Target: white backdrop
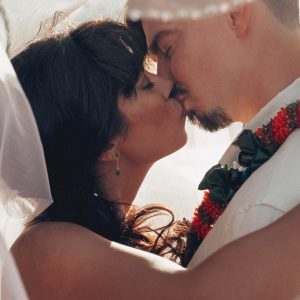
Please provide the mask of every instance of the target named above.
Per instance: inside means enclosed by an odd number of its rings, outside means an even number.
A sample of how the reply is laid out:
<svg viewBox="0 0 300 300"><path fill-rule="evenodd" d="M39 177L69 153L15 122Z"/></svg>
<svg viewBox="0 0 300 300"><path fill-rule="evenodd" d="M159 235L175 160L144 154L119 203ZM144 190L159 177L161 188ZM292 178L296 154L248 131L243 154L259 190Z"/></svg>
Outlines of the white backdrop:
<svg viewBox="0 0 300 300"><path fill-rule="evenodd" d="M242 128L242 124L238 123L233 124L228 128L212 134L199 129L187 122L186 128L188 133L188 142L185 147L173 154L157 162L148 174L136 198L135 204L158 203L164 203L175 212L178 218L184 217L189 218L192 216L195 208L199 202L203 193L197 190L198 185L203 177L206 171L216 164L232 141Z"/></svg>

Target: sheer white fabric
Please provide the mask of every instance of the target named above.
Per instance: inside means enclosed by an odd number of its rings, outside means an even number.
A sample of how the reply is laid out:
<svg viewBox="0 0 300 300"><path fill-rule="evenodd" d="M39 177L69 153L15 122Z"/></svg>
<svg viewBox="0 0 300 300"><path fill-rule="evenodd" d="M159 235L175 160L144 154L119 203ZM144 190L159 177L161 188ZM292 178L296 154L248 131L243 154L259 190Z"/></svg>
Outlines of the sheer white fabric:
<svg viewBox="0 0 300 300"><path fill-rule="evenodd" d="M122 14L126 0L112 0L108 1L104 0L54 0L50 1L46 0L2 0L2 4L6 12L9 24L10 32L10 40L11 44L9 54L10 58L18 52L30 41L35 38L38 33L42 23L51 23L53 17L56 12L62 12L67 19L63 26L75 25L81 22L93 19L99 19L104 18L117 19Z"/></svg>
<svg viewBox="0 0 300 300"><path fill-rule="evenodd" d="M1 63L0 74L0 151L0 229L6 244L10 246L15 239L24 222L29 220L51 204L51 196L43 150L35 120L28 102L18 81L12 66L5 52L1 45L0 50L0 59Z"/></svg>
<svg viewBox="0 0 300 300"><path fill-rule="evenodd" d="M254 0L187 0L172 0L168 1L154 0L128 0L128 16L133 20L137 20L142 18L153 19L159 19L164 21L168 21L172 19L184 19L188 18L193 19L197 19L220 13L223 13L229 10L232 6L240 4L244 2L250 2Z"/></svg>
<svg viewBox="0 0 300 300"><path fill-rule="evenodd" d="M4 241L0 234L0 300L28 300L26 292L15 264L13 259L6 246Z"/></svg>
<svg viewBox="0 0 300 300"><path fill-rule="evenodd" d="M23 228L23 224L51 204L51 197L43 152L36 124L27 100L18 82L16 75L4 50L0 42L0 59L1 63L0 74L0 176L0 300L27 300L28 298L13 259L8 250L10 246Z"/></svg>

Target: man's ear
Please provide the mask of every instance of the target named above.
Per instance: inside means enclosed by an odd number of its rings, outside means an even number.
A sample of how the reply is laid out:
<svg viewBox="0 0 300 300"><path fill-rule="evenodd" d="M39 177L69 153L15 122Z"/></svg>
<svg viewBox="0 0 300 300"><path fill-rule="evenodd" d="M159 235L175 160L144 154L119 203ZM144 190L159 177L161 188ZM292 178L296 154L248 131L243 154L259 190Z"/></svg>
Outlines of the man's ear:
<svg viewBox="0 0 300 300"><path fill-rule="evenodd" d="M238 5L235 9L230 11L228 15L228 22L231 29L235 31L235 33L238 38L242 38L245 37L249 28L250 18L250 8L249 4L245 3L245 4Z"/></svg>

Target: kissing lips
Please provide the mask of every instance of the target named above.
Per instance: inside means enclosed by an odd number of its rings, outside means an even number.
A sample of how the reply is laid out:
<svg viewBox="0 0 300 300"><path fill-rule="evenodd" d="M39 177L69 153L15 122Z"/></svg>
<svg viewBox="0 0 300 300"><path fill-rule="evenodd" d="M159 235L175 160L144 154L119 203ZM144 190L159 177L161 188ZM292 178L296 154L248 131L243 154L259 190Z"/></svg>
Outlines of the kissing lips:
<svg viewBox="0 0 300 300"><path fill-rule="evenodd" d="M168 98L167 101L172 101L176 103L176 107L177 105L178 107L181 111L181 115L183 116L187 116L187 114L186 110L184 106L184 101L181 101L176 98Z"/></svg>
<svg viewBox="0 0 300 300"><path fill-rule="evenodd" d="M189 93L187 89L176 84L175 83L170 93L170 98L175 98L179 103L182 109L182 114L186 116L187 114L187 112L184 105L184 102Z"/></svg>

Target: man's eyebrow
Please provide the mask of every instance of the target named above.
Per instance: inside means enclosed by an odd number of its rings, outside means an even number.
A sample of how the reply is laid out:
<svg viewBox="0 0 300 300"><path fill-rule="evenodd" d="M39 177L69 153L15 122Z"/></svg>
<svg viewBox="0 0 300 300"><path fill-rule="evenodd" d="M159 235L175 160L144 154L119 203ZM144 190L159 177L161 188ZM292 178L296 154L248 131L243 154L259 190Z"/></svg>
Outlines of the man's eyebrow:
<svg viewBox="0 0 300 300"><path fill-rule="evenodd" d="M168 30L163 30L159 32L156 34L155 35L149 47L149 52L152 54L157 55L157 54L159 51L159 43L162 38L167 35L175 31L170 29Z"/></svg>

